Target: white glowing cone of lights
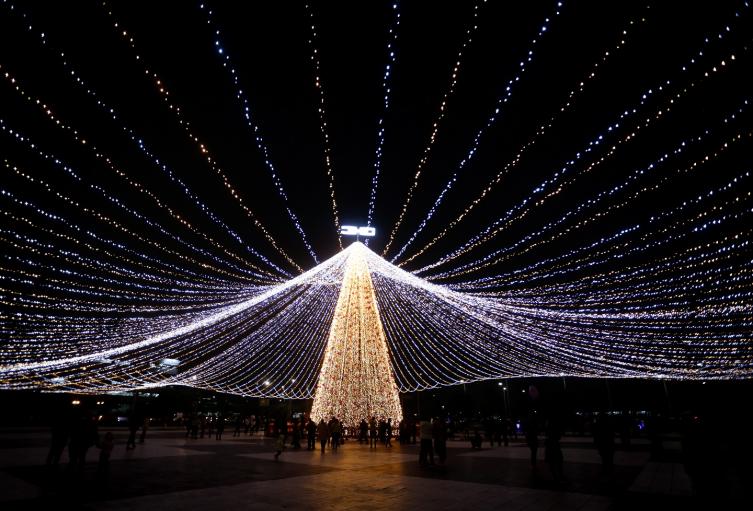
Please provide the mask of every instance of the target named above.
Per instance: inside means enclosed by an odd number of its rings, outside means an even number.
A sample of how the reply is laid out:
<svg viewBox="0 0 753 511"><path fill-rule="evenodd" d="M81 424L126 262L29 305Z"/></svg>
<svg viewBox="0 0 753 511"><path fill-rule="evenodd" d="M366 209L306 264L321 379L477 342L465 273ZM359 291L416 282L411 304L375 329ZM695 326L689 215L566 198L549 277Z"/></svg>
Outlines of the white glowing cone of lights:
<svg viewBox="0 0 753 511"><path fill-rule="evenodd" d="M336 417L348 426L355 426L363 419L374 417L386 420L391 418L394 425L402 419L402 411L397 387L390 362L389 351L366 258L368 250L363 244L356 242L348 248L349 253L341 288L327 342L323 363L316 388L311 415L315 421Z"/></svg>

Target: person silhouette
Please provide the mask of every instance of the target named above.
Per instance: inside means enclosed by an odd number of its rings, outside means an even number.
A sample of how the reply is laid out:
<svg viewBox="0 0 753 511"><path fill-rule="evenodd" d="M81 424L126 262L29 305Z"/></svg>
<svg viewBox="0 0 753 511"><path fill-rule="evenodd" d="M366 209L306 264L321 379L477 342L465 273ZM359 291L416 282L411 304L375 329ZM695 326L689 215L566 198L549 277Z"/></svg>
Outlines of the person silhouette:
<svg viewBox="0 0 753 511"><path fill-rule="evenodd" d="M317 427L317 431L319 438L321 449L321 454L324 454L326 445L329 438L329 430L328 425L322 417Z"/></svg>

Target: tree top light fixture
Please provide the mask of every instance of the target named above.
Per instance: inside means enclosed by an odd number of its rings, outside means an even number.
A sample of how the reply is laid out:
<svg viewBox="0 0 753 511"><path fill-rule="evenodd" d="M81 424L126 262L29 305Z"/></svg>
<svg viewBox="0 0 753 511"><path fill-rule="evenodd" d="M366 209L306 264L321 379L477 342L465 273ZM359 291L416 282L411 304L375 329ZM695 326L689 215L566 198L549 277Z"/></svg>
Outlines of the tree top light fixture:
<svg viewBox="0 0 753 511"><path fill-rule="evenodd" d="M375 236L376 232L375 228L369 226L359 227L347 225L343 225L341 228L340 234L350 236L358 236L371 237Z"/></svg>

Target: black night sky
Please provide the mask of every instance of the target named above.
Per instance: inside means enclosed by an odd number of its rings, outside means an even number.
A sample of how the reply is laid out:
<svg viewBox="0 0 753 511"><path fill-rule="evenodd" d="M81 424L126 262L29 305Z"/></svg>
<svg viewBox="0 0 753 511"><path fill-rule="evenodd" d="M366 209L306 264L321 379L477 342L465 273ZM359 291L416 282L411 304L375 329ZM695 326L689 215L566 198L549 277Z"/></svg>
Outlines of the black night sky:
<svg viewBox="0 0 753 511"><path fill-rule="evenodd" d="M45 152L56 155L89 182L97 184L143 214L196 243L202 243L141 194L134 191L92 154L92 145L190 223L235 250L234 241L203 214L129 139L120 126L127 125L202 201L247 242L280 265L295 273L255 228L188 137L143 67L157 74L185 119L241 196L281 246L304 269L314 265L280 198L248 126L206 17L208 8L240 83L293 210L321 261L339 250L328 193L307 9L301 2L218 2L199 8L199 2L128 2L31 2L11 8L3 2L0 33L3 72L17 79L0 84L1 115L6 128L0 135L3 159L40 176L59 190L162 243L170 243L43 159L8 131L21 132ZM575 2L565 2L558 17L555 2L481 2L472 41L463 55L455 92L448 98L447 111L390 256L408 240L455 171L458 179L429 223L405 255L413 255L454 219L552 116L553 123L467 219L405 269L418 269L456 248L494 222L603 134L604 142L572 168L573 181L562 192L456 263L471 261L527 236L708 128L714 131L642 179L649 186L671 173L671 182L599 220L473 276L495 275L571 250L648 219L657 212L720 186L750 168L750 114L746 109L725 125L721 120L741 107L750 89L750 15L742 2ZM336 199L343 224L365 225L377 146L377 120L384 115L383 161L373 220L378 232L371 247L380 253L399 215L448 87L454 62L473 20L474 2L402 2L389 110L385 114L381 79L387 60L387 31L393 20L390 2L315 2L311 7L316 24ZM491 127L484 130L473 159L457 170L531 47L531 40L548 17L548 30L535 45L533 57ZM637 256L636 263L654 260L701 239L743 230L744 219ZM49 194L41 194L4 168L3 187L55 212L61 205ZM659 111L663 113L590 173L581 172L644 120ZM46 104L58 119L80 132L87 145L76 144L71 133L56 125L13 87ZM739 132L745 137L696 171L680 175L676 172L717 149ZM68 76L72 68L119 116L115 122ZM564 113L558 111L605 54L624 37L626 43L612 53ZM612 132L605 131L627 108L639 110ZM72 210L65 215L83 226L92 225L91 219ZM581 219L605 211L608 200L576 218ZM700 49L704 53L686 73L681 70ZM708 77L702 76L722 59L726 65ZM721 40L714 39L727 26L733 29ZM134 37L135 52L120 32ZM639 107L642 94L650 89L654 93ZM605 267L621 267L625 260L608 262Z"/></svg>

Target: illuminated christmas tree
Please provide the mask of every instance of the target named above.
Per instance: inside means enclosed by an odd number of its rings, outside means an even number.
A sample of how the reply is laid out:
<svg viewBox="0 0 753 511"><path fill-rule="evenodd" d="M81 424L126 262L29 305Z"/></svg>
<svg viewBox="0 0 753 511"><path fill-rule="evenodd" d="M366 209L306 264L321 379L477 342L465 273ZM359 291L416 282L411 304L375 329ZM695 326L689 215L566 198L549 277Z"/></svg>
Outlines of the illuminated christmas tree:
<svg viewBox="0 0 753 511"><path fill-rule="evenodd" d="M403 418L397 386L392 372L387 343L378 310L375 293L366 259L367 248L357 242L350 249L342 284L329 334L322 367L316 389L311 415L314 420L327 419L335 416L349 426L355 426L363 419L374 417L386 420L391 418L395 424Z"/></svg>

